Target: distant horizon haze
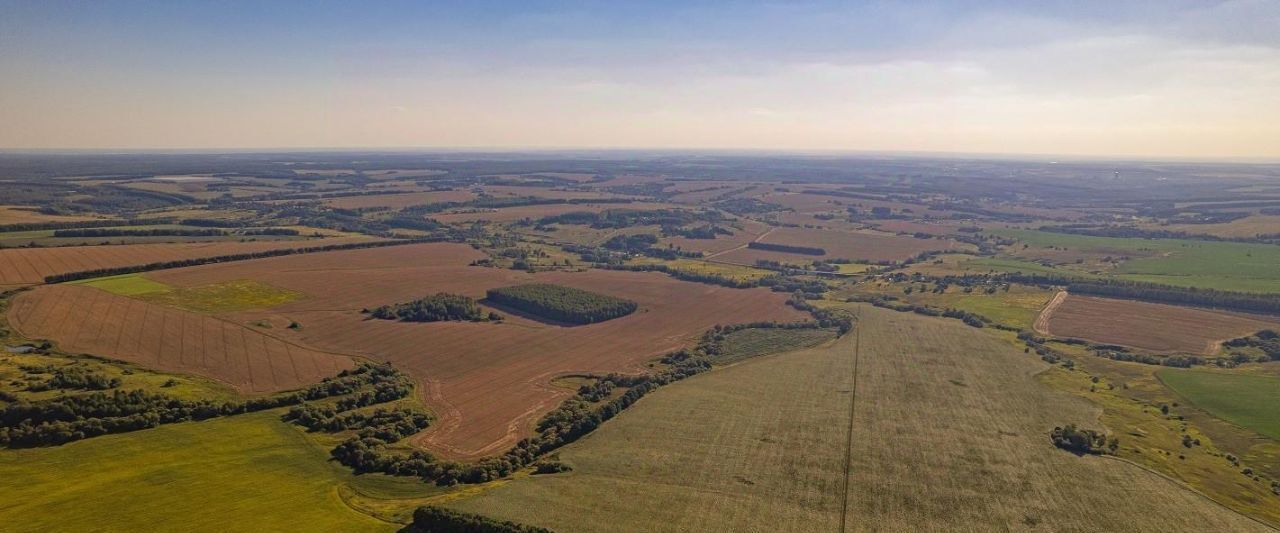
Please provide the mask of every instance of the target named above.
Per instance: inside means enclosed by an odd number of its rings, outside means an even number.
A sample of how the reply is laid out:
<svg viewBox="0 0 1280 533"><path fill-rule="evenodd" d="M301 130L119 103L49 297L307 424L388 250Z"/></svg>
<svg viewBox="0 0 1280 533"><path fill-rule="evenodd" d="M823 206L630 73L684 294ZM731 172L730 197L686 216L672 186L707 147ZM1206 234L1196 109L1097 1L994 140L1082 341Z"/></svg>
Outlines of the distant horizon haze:
<svg viewBox="0 0 1280 533"><path fill-rule="evenodd" d="M364 4L288 2L0 2L0 151L75 151L531 150L754 151L793 153L876 153L1168 160L1280 161L1280 3L1272 0L1071 2L1026 3L999 1L880 3L803 2L799 3L652 2L641 4L561 2L476 2L454 5L391 1Z"/></svg>

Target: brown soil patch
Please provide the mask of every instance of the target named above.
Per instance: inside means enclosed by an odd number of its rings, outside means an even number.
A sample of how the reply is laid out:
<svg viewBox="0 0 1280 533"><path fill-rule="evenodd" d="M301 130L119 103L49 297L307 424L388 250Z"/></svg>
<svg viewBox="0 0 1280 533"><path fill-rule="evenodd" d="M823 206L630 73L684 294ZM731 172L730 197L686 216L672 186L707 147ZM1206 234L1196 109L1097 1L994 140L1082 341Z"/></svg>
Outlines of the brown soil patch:
<svg viewBox="0 0 1280 533"><path fill-rule="evenodd" d="M265 393L298 388L351 367L353 362L347 357L313 350L222 319L129 298L82 285L52 285L39 288L16 297L9 315L10 323L26 337L50 339L63 351L87 354L127 361L162 371L193 374L225 382L243 393Z"/></svg>
<svg viewBox="0 0 1280 533"><path fill-rule="evenodd" d="M450 458L471 458L500 452L531 432L531 424L574 392L549 384L557 376L575 373L640 372L652 358L689 344L712 325L763 320L798 320L806 316L784 305L786 295L761 289L741 290L678 281L662 274L608 271L528 273L464 265L483 255L464 245L430 244L306 255L159 272L153 277L162 282L184 286L247 278L306 293L311 297L267 311L235 314L238 323L266 319L280 324L295 319L304 326L292 334L300 341L325 350L362 354L374 359L390 361L414 375L424 386L420 394L440 419L414 441ZM633 300L642 308L632 315L598 324L562 328L512 316L502 323L405 323L366 319L359 309L446 291L481 298L487 288L532 281L562 284Z"/></svg>
<svg viewBox="0 0 1280 533"><path fill-rule="evenodd" d="M1123 345L1155 352L1208 354L1223 340L1249 335L1259 330L1280 327L1280 318L1197 308L1077 295L1068 295L1047 320L1048 331L1055 336L1080 338L1098 342Z"/></svg>

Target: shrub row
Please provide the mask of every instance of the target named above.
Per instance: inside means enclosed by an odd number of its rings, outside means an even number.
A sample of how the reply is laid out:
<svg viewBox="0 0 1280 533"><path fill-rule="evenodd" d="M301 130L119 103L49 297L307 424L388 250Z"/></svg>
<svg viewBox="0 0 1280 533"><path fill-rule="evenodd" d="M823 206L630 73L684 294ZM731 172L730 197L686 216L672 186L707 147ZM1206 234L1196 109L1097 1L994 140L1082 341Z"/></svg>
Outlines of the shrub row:
<svg viewBox="0 0 1280 533"><path fill-rule="evenodd" d="M754 241L747 244L748 248L755 249L788 253L819 256L827 254L824 248L799 246L759 242Z"/></svg>
<svg viewBox="0 0 1280 533"><path fill-rule="evenodd" d="M191 401L140 390L96 392L33 402L20 400L0 408L0 445L14 448L53 445L109 434L149 428L168 423L214 418L298 404L308 400L347 395L343 400L349 405L369 405L401 398L408 395L413 387L409 378L388 365L366 363L299 391L238 402Z"/></svg>

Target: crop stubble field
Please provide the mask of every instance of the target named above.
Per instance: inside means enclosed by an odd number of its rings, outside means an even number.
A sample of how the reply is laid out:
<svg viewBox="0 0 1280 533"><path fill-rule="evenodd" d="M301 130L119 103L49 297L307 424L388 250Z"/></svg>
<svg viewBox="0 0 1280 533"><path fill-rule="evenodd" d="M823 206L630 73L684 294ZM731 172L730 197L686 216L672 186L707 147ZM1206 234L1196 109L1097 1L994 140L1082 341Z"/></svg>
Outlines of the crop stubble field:
<svg viewBox="0 0 1280 533"><path fill-rule="evenodd" d="M39 284L47 275L137 265L159 262L257 252L281 249L344 244L373 240L369 236L328 238L311 240L236 242L133 244L127 245L0 249L0 287Z"/></svg>
<svg viewBox="0 0 1280 533"><path fill-rule="evenodd" d="M1200 354L1212 354L1217 351L1219 342L1233 338L1249 335L1263 329L1280 327L1280 320L1274 317L1153 303L1070 294L1058 305L1051 309L1047 321L1048 332L1057 336L1081 338L1104 343L1125 345L1155 352L1176 352Z"/></svg>
<svg viewBox="0 0 1280 533"><path fill-rule="evenodd" d="M280 325L294 319L303 325L297 332L280 332L288 338L322 350L361 355L394 363L425 384L421 392L440 420L417 438L417 442L450 457L472 458L501 451L526 434L534 421L573 392L549 384L554 377L574 373L641 372L648 360L687 345L712 325L766 320L801 320L808 316L784 305L787 295L762 289L733 289L678 281L663 274L608 271L528 273L464 265L484 255L464 245L428 244L283 257L152 273L154 280L179 287L201 285L236 279L254 279L309 295L304 299L268 310L220 315L241 324L266 320ZM501 323L443 322L425 324L365 319L359 310L443 291L481 299L489 288L530 282L561 284L639 302L640 310L629 316L586 326L559 327L512 315Z"/></svg>
<svg viewBox="0 0 1280 533"><path fill-rule="evenodd" d="M263 393L298 388L353 366L349 357L314 350L220 318L139 300L80 285L50 285L17 296L8 315L12 325L26 337L52 339L63 351L89 354L136 363L157 370L195 374L224 382L244 393Z"/></svg>
<svg viewBox="0 0 1280 533"><path fill-rule="evenodd" d="M574 466L572 473L519 479L476 496L447 503L450 507L567 531L681 531L704 530L767 531L971 531L1018 528L1070 531L1265 531L1270 530L1165 478L1120 461L1090 456L1080 457L1054 448L1045 436L1051 427L1072 421L1097 428L1097 409L1084 401L1049 390L1031 378L1047 365L995 338L956 322L861 306L857 359L853 334L827 346L757 359L669 386L649 396L593 434L561 450L561 460Z"/></svg>

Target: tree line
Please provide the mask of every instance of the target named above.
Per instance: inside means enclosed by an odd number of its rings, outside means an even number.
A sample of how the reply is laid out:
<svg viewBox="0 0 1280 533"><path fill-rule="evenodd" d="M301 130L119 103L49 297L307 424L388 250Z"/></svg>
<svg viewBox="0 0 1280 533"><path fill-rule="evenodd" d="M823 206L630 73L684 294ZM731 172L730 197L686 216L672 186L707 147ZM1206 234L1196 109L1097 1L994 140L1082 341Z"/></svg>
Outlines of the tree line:
<svg viewBox="0 0 1280 533"><path fill-rule="evenodd" d="M345 371L299 391L237 402L218 402L206 400L187 400L143 390L116 390L75 395L66 395L53 399L34 401L19 400L0 408L0 446L15 448L54 445L103 435L151 428L164 424L221 417L287 406L334 396L345 396L346 405L360 406L389 401L407 396L412 390L412 381L405 375L386 364L362 363L354 369Z"/></svg>
<svg viewBox="0 0 1280 533"><path fill-rule="evenodd" d="M1110 279L1090 280L1060 276L1018 274L1002 274L1000 278L1008 281L1043 286L1065 286L1068 292L1157 302L1198 306L1273 314L1280 314L1280 296L1269 294L1238 292L1196 287L1181 287L1148 282Z"/></svg>
<svg viewBox="0 0 1280 533"><path fill-rule="evenodd" d="M45 283L59 283L78 280L166 269L180 268L207 264L247 260L298 254L382 247L435 242L443 242L448 239L430 238L338 244L299 248L287 248L246 253L158 262L140 265L124 266L56 274L44 277Z"/></svg>
<svg viewBox="0 0 1280 533"><path fill-rule="evenodd" d="M822 256L826 254L825 249L817 247L811 247L759 242L755 241L748 243L747 248L787 253Z"/></svg>
<svg viewBox="0 0 1280 533"><path fill-rule="evenodd" d="M1060 226L1041 226L1037 230L1047 232L1100 237L1125 238L1198 240L1202 241L1271 244L1280 243L1280 233L1264 234L1259 234L1253 237L1229 237L1207 234L1190 233L1185 231L1155 230L1124 226L1064 225Z"/></svg>
<svg viewBox="0 0 1280 533"><path fill-rule="evenodd" d="M229 235L226 231L218 229L192 229L170 228L158 228L138 230L110 228L100 229L77 229L55 230L52 236L61 238L78 237L92 238L109 237L137 237L160 236L190 236L201 237L224 236ZM293 235L297 235L297 230L290 230Z"/></svg>
<svg viewBox="0 0 1280 533"><path fill-rule="evenodd" d="M460 512L433 506L426 506L416 509L413 515L413 522L403 530L407 533L552 533L551 530L505 521L498 520L476 514Z"/></svg>
<svg viewBox="0 0 1280 533"><path fill-rule="evenodd" d="M114 219L54 222L37 222L6 224L0 226L0 232L14 232L71 229L129 226L140 226L170 224L175 223L174 219L166 218L156 218L154 219Z"/></svg>

